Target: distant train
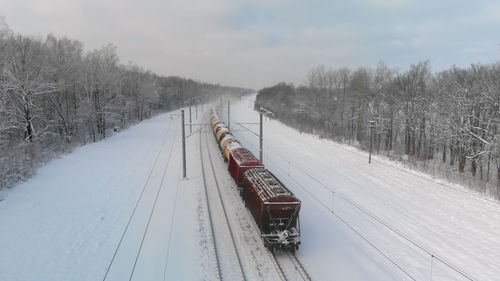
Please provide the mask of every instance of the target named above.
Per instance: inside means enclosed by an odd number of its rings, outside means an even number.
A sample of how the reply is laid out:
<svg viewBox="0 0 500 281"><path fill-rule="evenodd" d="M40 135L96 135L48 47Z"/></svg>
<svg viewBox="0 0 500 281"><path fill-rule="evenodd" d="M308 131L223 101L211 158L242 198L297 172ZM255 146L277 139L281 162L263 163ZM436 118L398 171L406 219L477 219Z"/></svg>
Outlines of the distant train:
<svg viewBox="0 0 500 281"><path fill-rule="evenodd" d="M229 172L237 185L241 196L260 230L265 246L273 252L277 249L281 249L290 250L294 252L299 249L300 242L300 232L299 213L301 206L301 202L281 181L265 168L251 152L242 146L240 142L233 136L223 122L212 111L211 122L215 137L218 143L225 161L227 161Z"/></svg>

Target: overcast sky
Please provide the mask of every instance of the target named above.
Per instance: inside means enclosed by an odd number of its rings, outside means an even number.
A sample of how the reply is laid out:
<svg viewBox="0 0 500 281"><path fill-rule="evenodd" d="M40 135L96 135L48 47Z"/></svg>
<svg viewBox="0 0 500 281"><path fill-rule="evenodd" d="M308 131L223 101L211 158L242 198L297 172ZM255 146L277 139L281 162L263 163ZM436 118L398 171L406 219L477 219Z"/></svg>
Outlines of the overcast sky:
<svg viewBox="0 0 500 281"><path fill-rule="evenodd" d="M435 72L454 65L466 66L472 63L493 63L500 59L500 1L420 0L176 0L0 0L0 13L15 32L27 35L46 35L50 33L83 41L87 51L111 43L118 47L118 53L123 64L129 61L163 75L175 75L228 85L250 87L257 89L282 81L302 83L309 69L320 64L333 68L367 66L374 67L381 59L391 67L406 70L410 64L429 59Z"/></svg>

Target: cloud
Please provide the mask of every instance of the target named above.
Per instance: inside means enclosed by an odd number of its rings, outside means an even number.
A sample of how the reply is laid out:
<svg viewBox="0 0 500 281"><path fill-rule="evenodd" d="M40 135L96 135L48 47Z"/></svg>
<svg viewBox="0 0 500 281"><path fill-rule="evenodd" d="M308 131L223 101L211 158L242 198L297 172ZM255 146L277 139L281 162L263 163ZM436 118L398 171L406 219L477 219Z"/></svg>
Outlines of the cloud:
<svg viewBox="0 0 500 281"><path fill-rule="evenodd" d="M340 1L328 0L193 0L188 2L179 0L164 1L160 0L124 0L120 1L104 0L1 0L2 12L13 30L25 34L45 35L51 33L84 41L88 50L112 43L118 47L118 54L123 62L130 61L164 75L179 75L216 83L259 88L283 81L301 83L310 67L320 64L335 67L375 66L379 60L385 60L389 65L405 69L409 64L428 59L438 62L436 69L454 64L466 64L479 60L487 62L498 59L498 45L494 49L489 42L498 38L500 6L493 0L477 2L445 0L441 1L387 0Z"/></svg>
<svg viewBox="0 0 500 281"><path fill-rule="evenodd" d="M495 25L499 25L500 23L500 16L499 18L500 12L500 3L493 3L486 5L482 10L480 14L480 18L485 22L489 24Z"/></svg>
<svg viewBox="0 0 500 281"><path fill-rule="evenodd" d="M367 3L372 6L383 7L391 7L407 5L413 2L411 1L413 0L366 0Z"/></svg>

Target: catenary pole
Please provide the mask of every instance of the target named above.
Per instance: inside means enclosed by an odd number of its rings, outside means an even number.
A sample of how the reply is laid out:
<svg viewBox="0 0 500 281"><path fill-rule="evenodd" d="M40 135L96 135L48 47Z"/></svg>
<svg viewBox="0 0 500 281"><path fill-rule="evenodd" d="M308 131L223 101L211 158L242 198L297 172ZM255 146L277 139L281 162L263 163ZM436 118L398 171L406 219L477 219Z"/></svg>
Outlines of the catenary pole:
<svg viewBox="0 0 500 281"><path fill-rule="evenodd" d="M370 123L370 138L369 155L369 163L371 164L372 145L373 139L373 131L375 123L375 121L369 121Z"/></svg>
<svg viewBox="0 0 500 281"><path fill-rule="evenodd" d="M259 159L262 164L263 162L263 114L261 110L260 113L260 126L259 143Z"/></svg>
<svg viewBox="0 0 500 281"><path fill-rule="evenodd" d="M191 115L192 111L191 109L192 105L192 101L190 98L189 103L189 114L190 130L190 135L192 132L192 113Z"/></svg>
<svg viewBox="0 0 500 281"><path fill-rule="evenodd" d="M185 137L185 123L184 114L184 110L181 110L182 120L182 142L183 160L183 178L186 178L186 154Z"/></svg>

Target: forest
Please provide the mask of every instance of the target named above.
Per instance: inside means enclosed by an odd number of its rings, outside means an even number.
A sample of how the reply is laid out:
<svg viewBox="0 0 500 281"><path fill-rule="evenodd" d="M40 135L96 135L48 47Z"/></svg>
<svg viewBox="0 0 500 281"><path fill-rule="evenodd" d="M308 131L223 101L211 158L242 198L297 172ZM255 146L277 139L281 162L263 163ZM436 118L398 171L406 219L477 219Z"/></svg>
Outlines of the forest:
<svg viewBox="0 0 500 281"><path fill-rule="evenodd" d="M262 107L272 112L272 117L300 130L368 150L372 139L374 153L382 154L438 178L444 178L456 183L463 184L476 191L500 199L500 135L498 131L500 112L500 63L487 65L474 63L468 67L453 66L446 70L433 73L429 61L412 65L405 72L392 69L382 62L374 69L365 67L332 69L321 66L316 67L308 72L304 85L296 86L284 83L260 90L257 97L255 107Z"/></svg>
<svg viewBox="0 0 500 281"><path fill-rule="evenodd" d="M86 51L82 42L64 37L58 38L51 34L44 38L24 36L14 33L4 22L0 21L0 190L30 177L41 164L86 143L99 141L112 133L157 114L193 104L205 103L213 97L230 93L243 93L245 89L210 84L179 77L163 77L133 64L121 64L114 46L108 45L96 50Z"/></svg>

